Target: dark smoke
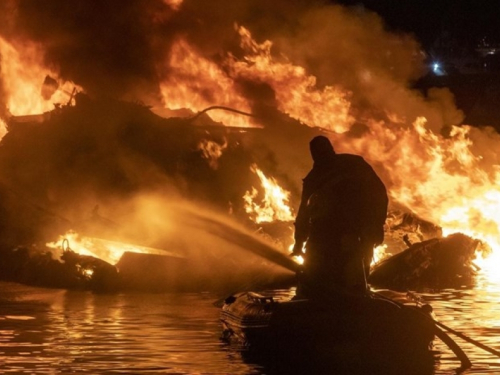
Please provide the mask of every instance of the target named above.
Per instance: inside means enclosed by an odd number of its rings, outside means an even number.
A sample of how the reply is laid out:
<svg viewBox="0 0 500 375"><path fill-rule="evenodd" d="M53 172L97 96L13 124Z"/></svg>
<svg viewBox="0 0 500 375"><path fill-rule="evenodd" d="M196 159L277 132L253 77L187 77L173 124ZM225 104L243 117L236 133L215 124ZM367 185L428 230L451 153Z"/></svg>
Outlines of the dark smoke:
<svg viewBox="0 0 500 375"><path fill-rule="evenodd" d="M127 227L118 235L139 238L138 228L145 229L149 225L133 225L142 220L154 220L153 214L147 218L136 216L130 202L153 193L162 199L194 202L217 212L226 214L252 228L242 206L242 194L260 182L249 170L254 162L292 193L292 207L297 208L301 180L311 166L307 143L322 130L310 128L276 109L275 91L265 82L238 82L241 93L249 100L263 130L251 130L244 133L230 129L196 126L182 119L162 119L152 114L145 105L157 106L161 103L159 84L171 73L166 63L172 43L179 37L184 38L207 58L221 65L229 52L239 59L243 55L235 24L247 27L259 43L269 39L274 42L273 53L276 58L303 66L318 79L318 86L335 85L350 93L352 113L356 120L348 136L360 137L367 133L363 119L367 117L377 120L400 119L403 127L412 123L418 115L427 117L430 127L437 132L446 126L461 123L463 114L455 107L451 91L434 90L425 95L408 87L425 72L424 59L417 41L408 36L388 33L379 15L356 8L345 8L322 1L295 0L215 1L185 0L177 11L164 0L49 0L9 0L0 4L0 35L10 41L33 41L41 44L45 52L45 64L59 71L60 79L71 81L83 88L88 96L80 95L74 108L64 108L43 124L12 124L0 147L0 178L4 213L3 232L12 244L53 236L86 220L94 207L99 204L101 214ZM228 145L218 164L214 170L196 147L205 139ZM143 245L162 246L161 240L154 234L142 237ZM6 106L0 89L1 108Z"/></svg>
<svg viewBox="0 0 500 375"><path fill-rule="evenodd" d="M121 2L117 1L56 1L43 2L22 0L15 3L15 11L3 13L3 34L13 35L17 39L25 38L42 44L46 52L45 58L48 66L57 66L60 70L61 78L75 82L83 86L91 95L120 96L132 94L139 88L146 94L150 91L154 93L156 89L157 75L155 65L168 51L168 44L175 33L165 32L165 24L174 12L161 1L154 0Z"/></svg>
<svg viewBox="0 0 500 375"><path fill-rule="evenodd" d="M297 16L311 5L305 1L281 2L252 1L247 2L219 1L214 2L196 1L185 1L177 12L163 0L139 0L121 1L77 0L73 1L55 0L44 2L33 0L8 1L3 6L5 10L1 16L1 34L17 39L26 39L41 43L46 52L45 60L48 66L56 66L60 69L61 78L72 81L84 87L89 94L95 96L108 96L153 102L157 97L159 79L169 72L164 67L164 62L168 55L172 41L180 35L186 37L208 56L213 56L238 45L237 35L234 31L234 22L255 25L258 34L289 26L289 22L296 22Z"/></svg>
<svg viewBox="0 0 500 375"><path fill-rule="evenodd" d="M339 85L358 94L353 99L363 106L372 106L371 110L407 111L411 105L421 115L426 115L426 98L417 98L404 90L407 83L420 77L424 71L423 60L418 43L409 36L391 34L385 30L383 22L375 13L330 5L322 1L239 1L221 0L215 1L185 0L177 11L164 0L101 1L97 0L53 0L46 2L31 0L11 0L4 4L5 11L1 17L1 35L18 40L26 39L40 43L46 52L45 58L47 65L57 67L62 79L72 81L81 86L92 96L106 96L155 104L158 100L158 84L169 72L166 63L172 41L179 37L185 38L204 55L217 61L230 52L237 56L241 55L238 36L234 29L235 23L249 28L258 42L268 39L275 42L274 52L278 56L282 52L298 65L306 66L312 74L318 77L320 84ZM391 102L382 88L391 90L400 89L403 95L394 95Z"/></svg>

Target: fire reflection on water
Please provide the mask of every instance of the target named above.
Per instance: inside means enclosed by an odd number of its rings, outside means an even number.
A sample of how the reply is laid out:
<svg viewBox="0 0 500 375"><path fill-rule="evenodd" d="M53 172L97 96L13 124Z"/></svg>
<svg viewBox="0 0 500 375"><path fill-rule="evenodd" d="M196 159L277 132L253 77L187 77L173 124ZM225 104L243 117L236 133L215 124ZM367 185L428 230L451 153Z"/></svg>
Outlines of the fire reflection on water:
<svg viewBox="0 0 500 375"><path fill-rule="evenodd" d="M213 296L190 294L181 295L165 294L160 295L152 294L99 295L83 292L71 292L28 288L12 284L2 284L0 295L0 371L13 372L20 374L82 372L103 373L113 372L134 373L223 373L242 374L249 373L251 367L241 361L228 359L227 351L219 340L218 311L213 305ZM28 322L6 316L8 311L12 315L16 313L32 317ZM11 292L23 297L8 299Z"/></svg>
<svg viewBox="0 0 500 375"><path fill-rule="evenodd" d="M500 310L499 306L500 298L500 280L491 278L487 273L480 272L477 277L476 287L470 289L456 290L452 289L422 295L433 306L436 318L440 322L494 349L499 350L500 346L498 338L500 334ZM453 337L467 354L473 363L472 374L479 374L498 373L500 369L500 362L499 358L468 342ZM435 347L439 350L444 350L441 342L437 341Z"/></svg>
<svg viewBox="0 0 500 375"><path fill-rule="evenodd" d="M22 374L57 372L86 372L101 373L118 371L132 373L154 372L159 373L230 373L235 375L268 373L266 368L259 364L245 361L237 351L232 351L219 340L221 329L218 320L219 309L212 304L220 297L209 293L169 294L95 294L87 292L52 290L34 288L8 283L0 283L0 371ZM500 323L499 318L500 286L480 277L478 286L472 289L460 290L448 290L424 295L425 300L433 305L437 320L487 345L499 350ZM471 359L473 367L468 374L498 373L500 369L500 359L466 342L456 339L459 344ZM453 374L459 363L445 345L436 340L435 347L442 354L434 372L438 375ZM279 298L289 298L295 292L291 290L268 291Z"/></svg>

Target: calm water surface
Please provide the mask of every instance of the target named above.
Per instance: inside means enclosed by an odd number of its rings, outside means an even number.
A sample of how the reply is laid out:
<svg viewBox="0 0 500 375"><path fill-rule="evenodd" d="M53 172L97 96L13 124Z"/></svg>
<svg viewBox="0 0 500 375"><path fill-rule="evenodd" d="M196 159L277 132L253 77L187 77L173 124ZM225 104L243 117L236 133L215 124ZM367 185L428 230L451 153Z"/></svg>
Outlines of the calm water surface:
<svg viewBox="0 0 500 375"><path fill-rule="evenodd" d="M231 374L266 374L266 370L258 365L245 363L239 352L230 348L220 340L219 310L213 303L222 296L209 293L183 294L96 294L89 292L43 289L8 283L0 283L0 373L30 374L83 373L95 374L110 373ZM500 351L500 287L480 277L476 288L463 290L448 290L422 295L434 307L437 320ZM475 366L466 374L500 374L500 359L457 338L460 345L469 356ZM436 349L441 352L441 357L436 366L435 374L453 374L459 363L452 353L440 342L436 340ZM282 296L291 291L275 291Z"/></svg>

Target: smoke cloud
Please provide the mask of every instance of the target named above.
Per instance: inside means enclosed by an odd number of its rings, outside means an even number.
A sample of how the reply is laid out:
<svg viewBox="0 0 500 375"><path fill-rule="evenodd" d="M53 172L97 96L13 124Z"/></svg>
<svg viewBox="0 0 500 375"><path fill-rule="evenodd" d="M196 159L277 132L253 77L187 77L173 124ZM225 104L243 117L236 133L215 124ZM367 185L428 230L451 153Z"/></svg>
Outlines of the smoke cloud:
<svg viewBox="0 0 500 375"><path fill-rule="evenodd" d="M419 116L427 119L426 127L437 134L463 121L464 115L454 104L453 94L448 89L433 89L425 94L411 89L411 85L426 72L424 56L417 41L410 36L390 33L379 16L360 7L348 8L318 0L275 1L187 0L180 2L157 0L102 1L98 0L54 0L43 2L35 0L8 0L0 5L0 36L13 43L34 42L44 51L44 64L58 72L60 80L72 81L87 93L77 96L75 108L65 108L43 124L13 124L2 142L0 152L0 178L9 222L3 227L16 227L20 235L11 241L56 233L81 221L98 204L106 217L126 216L122 209L144 195L160 191L163 199L201 202L217 212L227 214L245 224L242 197L247 189L260 184L249 169L253 162L277 179L281 186L292 192L292 207L297 208L301 182L311 165L308 149L309 139L325 130L307 126L277 108L277 91L267 82L239 76L234 79L238 94L247 100L256 117L253 122L264 129L239 130L198 126L178 118L163 119L153 114L147 107L164 105L160 84L176 73L168 64L172 45L182 37L204 58L212 62L229 75L228 58L248 64L236 24L247 28L258 43L272 41L272 58L301 67L317 79L315 89L334 87L345 95L349 116L344 135L330 134L339 152L357 152L368 158L389 186L394 181L383 164L389 161L390 146L372 140L375 129L409 129ZM197 148L203 139L227 145L214 169ZM496 133L489 131L471 135L487 145L483 162L499 163L494 148L498 141ZM44 213L33 225L40 233L25 234L26 218L44 209ZM7 92L4 86L0 91L0 110L7 107ZM196 87L205 98L214 98L208 87ZM204 125L214 123L205 117L200 122ZM156 240L148 239L144 245L151 245Z"/></svg>
<svg viewBox="0 0 500 375"><path fill-rule="evenodd" d="M154 104L159 98L158 85L169 73L166 61L173 41L182 35L204 55L216 61L224 58L228 52L239 56L242 52L239 48L239 37L234 30L235 23L249 28L258 41L273 40L275 55L283 54L296 64L305 67L318 78L319 85L340 85L343 89L356 93L351 98L357 106L376 111L395 113L399 116L415 117L416 113L428 117L437 127L444 121L432 104L436 98L424 98L407 89L408 84L424 73L423 56L416 41L409 36L392 34L386 31L382 19L374 13L359 8L347 8L318 1L278 1L270 3L265 1L238 1L221 0L213 2L184 0L177 9L163 0L131 1L124 2L116 1L79 0L73 1L53 0L46 4L33 0L10 0L3 5L5 10L2 14L2 35L17 39L26 39L40 43L45 51L45 64L58 68L61 78L75 82L93 96L109 96ZM444 120L461 121L458 116ZM453 107L452 101L448 100L447 105Z"/></svg>

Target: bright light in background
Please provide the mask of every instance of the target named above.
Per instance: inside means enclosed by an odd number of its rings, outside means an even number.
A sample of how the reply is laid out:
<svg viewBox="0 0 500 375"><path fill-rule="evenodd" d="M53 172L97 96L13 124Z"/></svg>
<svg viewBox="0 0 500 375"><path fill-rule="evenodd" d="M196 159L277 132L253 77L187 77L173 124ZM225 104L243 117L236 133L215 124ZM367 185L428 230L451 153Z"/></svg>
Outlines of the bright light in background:
<svg viewBox="0 0 500 375"><path fill-rule="evenodd" d="M432 65L432 70L435 75L442 76L446 74L446 72L443 67L441 63L437 62L434 62Z"/></svg>

